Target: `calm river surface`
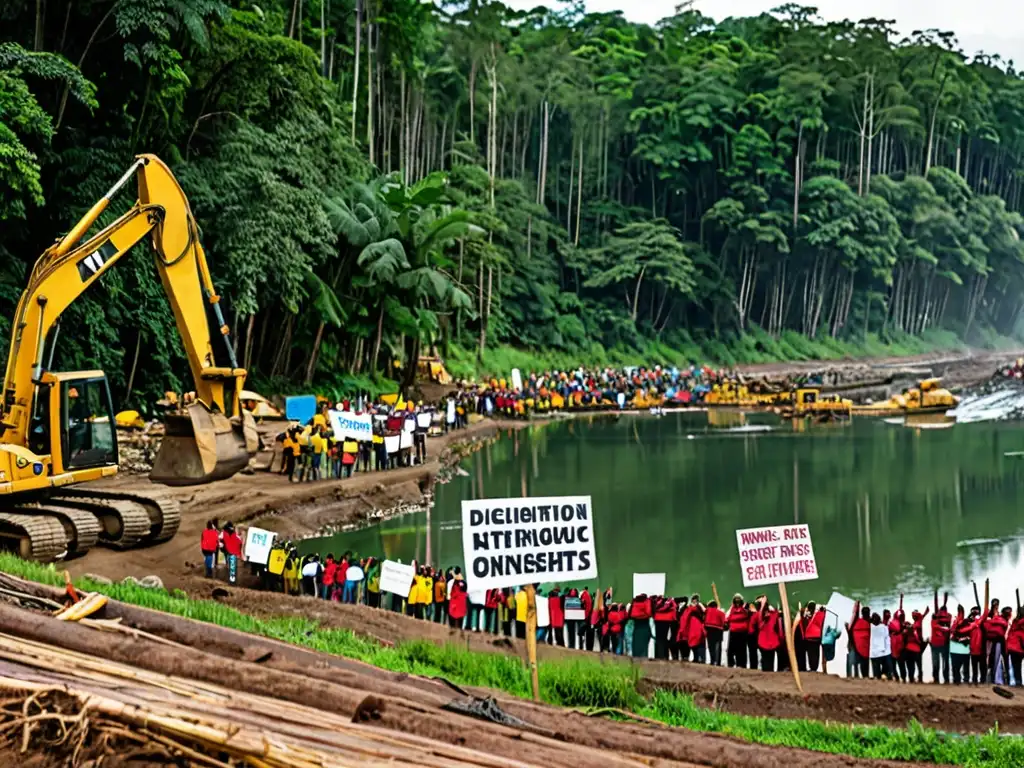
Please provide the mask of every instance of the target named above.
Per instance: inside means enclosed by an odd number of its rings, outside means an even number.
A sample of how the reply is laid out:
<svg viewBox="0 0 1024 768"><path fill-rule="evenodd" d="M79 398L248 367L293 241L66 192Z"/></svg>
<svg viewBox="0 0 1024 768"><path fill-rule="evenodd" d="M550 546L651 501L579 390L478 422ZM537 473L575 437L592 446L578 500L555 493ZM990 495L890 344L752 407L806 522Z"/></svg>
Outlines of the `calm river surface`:
<svg viewBox="0 0 1024 768"><path fill-rule="evenodd" d="M526 429L505 436L463 461L465 474L438 488L429 526L423 512L391 520L377 527L304 544L303 551L353 551L409 560L426 558L429 535L432 562L462 566L461 500L472 498L589 494L593 499L600 587L613 586L618 597L629 599L633 572L665 572L670 594L709 593L713 580L724 600L741 589L735 529L800 521L809 524L821 579L789 586L792 601L827 600L833 589L881 608L893 605L901 591L914 603L930 600L934 586L973 605L971 582L991 578L993 596L1011 604L1015 588L1024 586L1024 457L1006 457L1004 453L1024 451L1024 427L1012 422L978 423L943 429L916 429L873 419L855 419L852 425L796 431L773 416L691 412L652 416L593 417Z"/></svg>

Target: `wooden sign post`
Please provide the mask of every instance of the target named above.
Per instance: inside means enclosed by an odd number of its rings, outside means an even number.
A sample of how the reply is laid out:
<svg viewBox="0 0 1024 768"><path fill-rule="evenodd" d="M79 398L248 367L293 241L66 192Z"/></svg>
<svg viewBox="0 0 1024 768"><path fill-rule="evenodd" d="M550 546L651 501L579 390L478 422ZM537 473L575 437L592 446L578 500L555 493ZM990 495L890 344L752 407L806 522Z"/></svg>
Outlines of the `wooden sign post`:
<svg viewBox="0 0 1024 768"><path fill-rule="evenodd" d="M787 651L792 672L796 686L799 692L803 694L796 657L794 642L795 634L790 612L785 582L779 582L778 586L780 595L781 609L783 617Z"/></svg>
<svg viewBox="0 0 1024 768"><path fill-rule="evenodd" d="M532 690L534 701L540 701L537 655L537 636L536 590L533 585L524 586L527 596L526 640L528 659L531 674Z"/></svg>
<svg viewBox="0 0 1024 768"><path fill-rule="evenodd" d="M744 587L755 587L770 584L778 584L788 657L797 689L803 694L796 657L793 623L785 583L792 581L817 580L818 574L808 524L787 525L737 530L736 535Z"/></svg>

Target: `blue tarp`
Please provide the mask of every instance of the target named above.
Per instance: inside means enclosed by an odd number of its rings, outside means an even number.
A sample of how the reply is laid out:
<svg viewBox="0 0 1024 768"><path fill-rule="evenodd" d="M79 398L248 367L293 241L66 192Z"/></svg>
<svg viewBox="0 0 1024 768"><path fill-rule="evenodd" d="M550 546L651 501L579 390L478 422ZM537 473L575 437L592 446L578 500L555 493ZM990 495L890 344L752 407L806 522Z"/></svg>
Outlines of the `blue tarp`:
<svg viewBox="0 0 1024 768"><path fill-rule="evenodd" d="M286 417L288 420L297 421L301 424L305 424L312 419L316 412L317 404L317 399L315 395L306 395L304 396L290 396L286 398Z"/></svg>

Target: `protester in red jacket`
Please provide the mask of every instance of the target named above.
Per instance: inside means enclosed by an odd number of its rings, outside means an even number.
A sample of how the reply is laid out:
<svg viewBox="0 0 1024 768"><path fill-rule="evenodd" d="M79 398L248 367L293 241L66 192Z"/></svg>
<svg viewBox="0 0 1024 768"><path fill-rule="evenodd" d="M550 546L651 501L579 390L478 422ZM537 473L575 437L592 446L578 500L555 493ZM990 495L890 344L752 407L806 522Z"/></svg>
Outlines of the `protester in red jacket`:
<svg viewBox="0 0 1024 768"><path fill-rule="evenodd" d="M202 553L204 558L206 577L213 578L217 555L220 543L220 532L218 531L216 521L211 519L207 521L206 528L202 531L200 544Z"/></svg>
<svg viewBox="0 0 1024 768"><path fill-rule="evenodd" d="M748 603L746 607L750 615L747 637L748 661L750 669L759 669L758 657L759 653L758 644L758 636L760 624L760 613L759 609L760 601L765 598L762 596L752 603Z"/></svg>
<svg viewBox="0 0 1024 768"><path fill-rule="evenodd" d="M713 666L721 666L721 660L722 642L726 620L725 614L718 606L717 601L713 600L707 606L704 618L704 627L706 632L709 662Z"/></svg>
<svg viewBox="0 0 1024 768"><path fill-rule="evenodd" d="M672 634L677 622L677 604L673 598L664 596L654 596L652 600L652 606L655 630L655 640L654 653L656 659L669 659L669 638Z"/></svg>
<svg viewBox="0 0 1024 768"><path fill-rule="evenodd" d="M944 601L940 607L938 600L938 593L936 589L934 596L934 605L935 611L932 618L930 639L933 679L937 683L940 679L940 663L944 683L948 684L950 680L950 674L949 641L952 618L947 608L948 598L948 592L944 596Z"/></svg>
<svg viewBox="0 0 1024 768"><path fill-rule="evenodd" d="M775 671L775 665L776 657L781 646L784 633L781 624L781 617L778 611L771 607L766 597L761 599L757 616L758 631L757 636L757 644L761 659L761 671Z"/></svg>
<svg viewBox="0 0 1024 768"><path fill-rule="evenodd" d="M628 618L633 622L633 633L632 646L630 650L632 657L647 658L650 644L650 620L652 616L652 607L650 598L644 593L634 598L627 611Z"/></svg>
<svg viewBox="0 0 1024 768"><path fill-rule="evenodd" d="M549 639L552 643L558 646L565 646L564 631L565 622L563 600L558 587L556 587L550 591L548 596L550 625L552 629Z"/></svg>
<svg viewBox="0 0 1024 768"><path fill-rule="evenodd" d="M812 600L807 605L802 623L802 627L804 643L804 649L806 656L806 668L812 672L817 672L819 667L821 643L826 615L826 610L824 606L818 607L815 611L816 605Z"/></svg>
<svg viewBox="0 0 1024 768"><path fill-rule="evenodd" d="M912 611L912 624L904 623L904 654L906 661L908 682L923 682L922 656L927 643L923 638L923 622L931 608L926 608L924 612Z"/></svg>
<svg viewBox="0 0 1024 768"><path fill-rule="evenodd" d="M980 608L976 605L971 611L966 629L969 635L969 645L971 657L971 684L983 683L987 676L983 622Z"/></svg>
<svg viewBox="0 0 1024 768"><path fill-rule="evenodd" d="M742 595L736 594L733 598L731 607L726 619L729 635L727 650L727 667L747 668L747 643L750 613L745 606Z"/></svg>
<svg viewBox="0 0 1024 768"><path fill-rule="evenodd" d="M322 597L326 600L332 598L335 588L335 580L338 569L338 564L335 560L333 554L328 554L324 564L324 569L322 577Z"/></svg>
<svg viewBox="0 0 1024 768"><path fill-rule="evenodd" d="M617 655L622 655L623 651L622 640L627 616L625 608L621 603L615 603L609 608L607 627L608 625L609 643L611 652Z"/></svg>
<svg viewBox="0 0 1024 768"><path fill-rule="evenodd" d="M853 615L847 627L852 642L854 654L852 660L855 672L859 672L859 676L867 680L870 655L871 613L870 608L866 606L861 608L859 600L854 605Z"/></svg>
<svg viewBox="0 0 1024 768"><path fill-rule="evenodd" d="M1006 644L1013 676L1014 685L1018 687L1024 687L1022 680L1022 666L1024 666L1024 608L1019 608L1017 616L1008 629Z"/></svg>
<svg viewBox="0 0 1024 768"><path fill-rule="evenodd" d="M699 594L694 594L688 603L685 599L682 602L682 609L679 614L676 632L676 640L681 659L685 661L690 660L692 648L689 644L689 625L693 614L699 602Z"/></svg>
<svg viewBox="0 0 1024 768"><path fill-rule="evenodd" d="M452 628L461 628L467 613L468 605L468 596L466 584L464 580L460 578L455 578L451 583L449 595L449 623Z"/></svg>
<svg viewBox="0 0 1024 768"><path fill-rule="evenodd" d="M986 642L987 656L986 660L989 672L987 681L1000 685L1006 684L1007 671L1006 654L1006 636L1012 617L1012 609L1008 606L998 613L998 601L994 600L989 616L984 623L984 633Z"/></svg>
<svg viewBox="0 0 1024 768"><path fill-rule="evenodd" d="M692 658L695 663L704 664L706 660L706 633L704 623L706 608L699 601L690 603L690 615L687 625L686 643L692 654Z"/></svg>
<svg viewBox="0 0 1024 768"><path fill-rule="evenodd" d="M242 555L242 541L236 532L233 524L229 521L224 528L222 544L226 555L228 567L228 579L230 583L235 583L237 578L237 570L238 562Z"/></svg>

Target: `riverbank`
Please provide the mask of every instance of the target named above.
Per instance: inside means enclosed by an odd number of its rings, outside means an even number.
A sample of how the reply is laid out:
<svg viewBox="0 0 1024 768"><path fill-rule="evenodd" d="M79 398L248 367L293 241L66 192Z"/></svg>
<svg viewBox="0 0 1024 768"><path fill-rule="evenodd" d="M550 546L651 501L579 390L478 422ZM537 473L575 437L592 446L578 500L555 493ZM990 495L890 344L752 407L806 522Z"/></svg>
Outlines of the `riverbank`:
<svg viewBox="0 0 1024 768"><path fill-rule="evenodd" d="M365 525L401 510L419 507L432 488L436 474L499 434L538 423L518 420L485 420L437 438L428 438L428 460L422 465L366 474L358 473L347 479L294 484L277 475L264 472L242 474L208 485L167 489L153 484L144 476L123 474L95 486L134 491L159 489L181 503L183 521L175 538L159 546L122 552L98 547L66 565L74 576L94 573L115 580L156 575L170 588L191 586L193 577L202 572L198 547L199 536L208 519L255 525L275 531L285 538L307 538L348 526ZM825 370L855 386L859 381L875 379L894 369L928 372L945 377L951 386L965 386L986 380L999 365L1014 359L1018 353L927 354L910 357L886 357L870 360L826 361L740 366L737 371L748 376L787 376ZM268 423L268 435L277 429L273 423Z"/></svg>
<svg viewBox="0 0 1024 768"><path fill-rule="evenodd" d="M848 726L826 716L815 722L735 715L730 712L731 689L749 684L747 680L718 680L716 694L688 695L663 684L654 665L631 665L625 660L593 657L542 658L539 666L542 697L550 706L528 702L529 676L516 643L503 655L472 648L460 631L446 644L369 641L307 619L258 619L216 602L191 600L123 585L85 585L113 596L101 616L118 621L123 633L115 636L0 605L5 631L29 640L53 644L116 664L213 683L228 679L246 696L302 697L300 703L337 701L342 714L374 709L378 727L393 728L476 749L489 743L488 723L462 720L450 706L490 698L500 713L520 720L508 724L530 749L537 749L536 734L565 743L566 749L545 765L591 765L568 752L578 747L603 750L596 765L609 765L617 752L629 753L649 765L786 766L880 766L933 764L1016 768L1024 757L1024 742L991 734L957 739L921 725L921 702L935 696L926 689L887 694L893 707L903 706L897 729ZM0 585L20 593L55 599L62 590L37 583L60 584L62 578L52 568L0 557L5 571L22 571L31 581L0 577ZM446 727L428 733L423 730L436 708L446 710ZM844 690L837 694L864 704L864 698ZM810 689L803 698L812 704L821 697ZM773 695L798 698L791 688ZM998 714L1009 721L1010 704ZM336 605L344 613L358 609Z"/></svg>

